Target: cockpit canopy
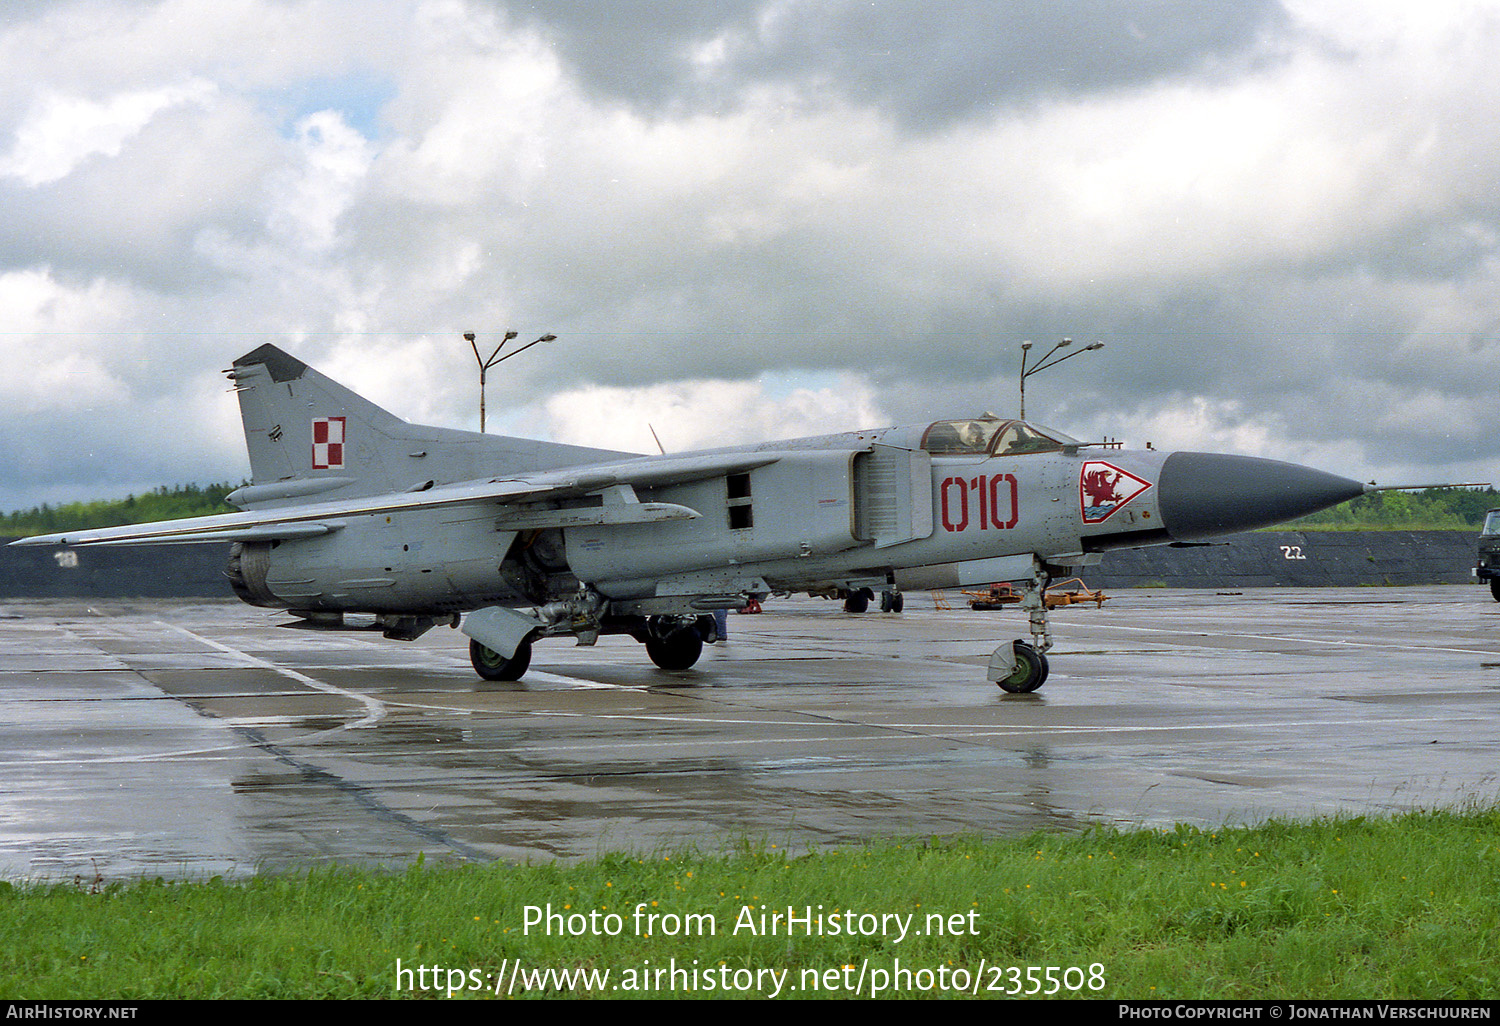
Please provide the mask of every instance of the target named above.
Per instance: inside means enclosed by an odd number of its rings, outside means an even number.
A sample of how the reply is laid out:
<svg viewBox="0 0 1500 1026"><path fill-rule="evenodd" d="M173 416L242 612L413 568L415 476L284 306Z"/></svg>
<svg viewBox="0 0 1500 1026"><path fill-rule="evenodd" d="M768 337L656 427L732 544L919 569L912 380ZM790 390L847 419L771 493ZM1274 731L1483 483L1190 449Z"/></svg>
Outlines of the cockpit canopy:
<svg viewBox="0 0 1500 1026"><path fill-rule="evenodd" d="M1018 420L1002 419L986 416L972 419L939 421L931 424L924 433L920 447L934 455L977 455L1000 456L1061 451L1065 445L1079 445L1079 441L1063 433Z"/></svg>

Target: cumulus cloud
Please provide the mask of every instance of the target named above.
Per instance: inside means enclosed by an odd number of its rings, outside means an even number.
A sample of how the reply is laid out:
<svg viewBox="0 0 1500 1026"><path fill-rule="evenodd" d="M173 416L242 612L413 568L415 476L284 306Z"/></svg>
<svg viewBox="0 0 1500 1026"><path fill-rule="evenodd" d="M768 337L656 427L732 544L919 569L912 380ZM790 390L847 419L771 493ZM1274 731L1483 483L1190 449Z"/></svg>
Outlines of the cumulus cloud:
<svg viewBox="0 0 1500 1026"><path fill-rule="evenodd" d="M1013 407L1021 339L1104 338L1107 348L1036 379L1027 411L1067 431L1295 458L1360 476L1479 476L1500 422L1484 387L1500 370L1500 146L1490 58L1500 43L1500 18L1489 4L1277 0L939 5L915 20L903 0L837 3L760 0L667 3L469 0L79 0L8 7L0 22L0 397L0 435L20 457L0 478L0 508L72 487L85 497L111 480L179 480L190 468L242 467L232 408L214 374L240 353L272 340L412 420L473 427L476 373L461 331L561 336L510 364L490 394L505 430L650 452L649 432L614 438L624 423L653 423L671 448ZM194 410L195 437L136 447L131 427L164 424L170 409ZM28 416L55 408L71 381L77 415L40 433Z"/></svg>
<svg viewBox="0 0 1500 1026"><path fill-rule="evenodd" d="M117 157L126 140L136 135L162 110L185 103L203 103L215 93L213 84L199 79L182 85L119 94L102 101L52 94L39 98L36 109L16 129L14 146L9 154L0 160L0 173L34 187L68 176L81 162L95 155Z"/></svg>
<svg viewBox="0 0 1500 1026"><path fill-rule="evenodd" d="M669 453L769 440L810 436L885 424L885 416L867 383L848 376L832 386L817 388L796 387L779 396L764 378L753 381L686 381L631 389L596 386L556 393L541 405L548 433L560 441L597 445L608 439L610 447L642 452L657 452L657 441Z"/></svg>
<svg viewBox="0 0 1500 1026"><path fill-rule="evenodd" d="M1067 4L1030 0L1008 3L1001 17L987 0L954 0L927 6L914 18L910 4L835 0L622 0L606 5L570 0L543 0L525 7L587 87L650 109L722 111L743 101L747 82L791 92L836 95L843 101L880 108L911 128L933 127L1047 99L1175 78L1205 76L1250 57L1263 59L1257 44L1285 20L1280 6L1269 0L1185 0L1167 5L1150 0L1076 0Z"/></svg>

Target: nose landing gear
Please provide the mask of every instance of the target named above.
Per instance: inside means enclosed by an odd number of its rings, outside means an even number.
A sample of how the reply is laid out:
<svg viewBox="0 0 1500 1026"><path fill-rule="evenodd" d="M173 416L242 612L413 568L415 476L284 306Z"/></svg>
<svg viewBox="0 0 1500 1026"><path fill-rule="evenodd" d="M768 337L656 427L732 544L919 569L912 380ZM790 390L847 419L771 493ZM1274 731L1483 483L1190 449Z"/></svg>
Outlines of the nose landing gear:
<svg viewBox="0 0 1500 1026"><path fill-rule="evenodd" d="M1035 560L1032 581L1022 597L1021 608L1027 610L1032 642L1028 643L1019 639L996 648L990 659L988 677L1008 693L1032 693L1043 685L1049 675L1049 665L1045 653L1053 646L1044 596L1050 577L1040 560Z"/></svg>
<svg viewBox="0 0 1500 1026"><path fill-rule="evenodd" d="M1024 641L1018 640L997 650L997 655L1007 647L1011 649L1012 668L1008 674L1001 676L996 675L1004 672L1003 667L997 669L995 656L991 659L990 675L997 685L1008 693L1025 694L1037 690L1047 679L1049 672L1049 664L1046 656Z"/></svg>

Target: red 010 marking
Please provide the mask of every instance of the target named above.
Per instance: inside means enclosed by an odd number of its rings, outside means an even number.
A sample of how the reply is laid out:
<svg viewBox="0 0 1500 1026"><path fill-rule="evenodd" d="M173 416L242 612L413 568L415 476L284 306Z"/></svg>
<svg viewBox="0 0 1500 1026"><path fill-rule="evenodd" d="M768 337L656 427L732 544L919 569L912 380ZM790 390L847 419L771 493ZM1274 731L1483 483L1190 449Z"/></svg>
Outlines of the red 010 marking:
<svg viewBox="0 0 1500 1026"><path fill-rule="evenodd" d="M1008 530L1015 527L1019 519L1019 490L1014 474L1000 474L992 477L984 475L971 479L952 477L944 479L940 487L941 522L945 530L952 532L965 531L969 526L971 496L977 507L975 520L980 530Z"/></svg>

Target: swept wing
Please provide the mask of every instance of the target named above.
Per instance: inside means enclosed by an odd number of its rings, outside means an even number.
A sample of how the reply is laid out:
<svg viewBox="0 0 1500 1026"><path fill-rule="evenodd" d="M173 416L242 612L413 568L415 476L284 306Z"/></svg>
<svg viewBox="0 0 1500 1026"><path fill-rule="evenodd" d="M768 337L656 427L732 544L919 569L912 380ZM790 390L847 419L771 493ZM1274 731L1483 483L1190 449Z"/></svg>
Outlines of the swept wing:
<svg viewBox="0 0 1500 1026"><path fill-rule="evenodd" d="M262 541L310 537L339 530L343 518L476 503L494 503L510 529L533 529L594 523L641 523L698 517L698 512L680 504L626 501L594 507L555 509L534 508L527 504L576 498L619 486L642 487L683 483L726 474L746 472L778 461L776 454L734 452L647 457L351 499L31 537L10 543L17 546L139 544L165 544L210 541Z"/></svg>

